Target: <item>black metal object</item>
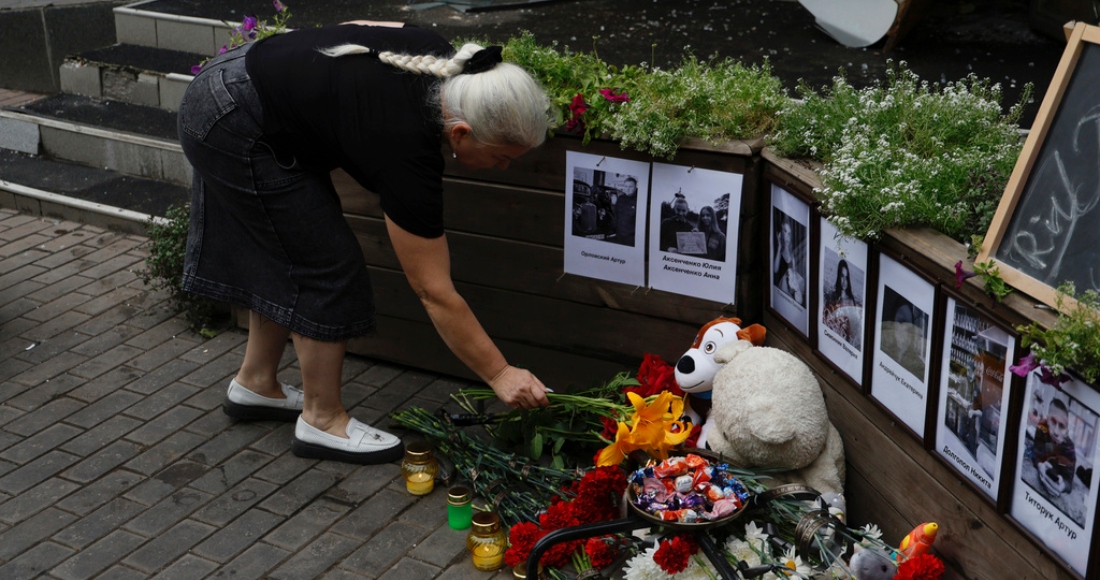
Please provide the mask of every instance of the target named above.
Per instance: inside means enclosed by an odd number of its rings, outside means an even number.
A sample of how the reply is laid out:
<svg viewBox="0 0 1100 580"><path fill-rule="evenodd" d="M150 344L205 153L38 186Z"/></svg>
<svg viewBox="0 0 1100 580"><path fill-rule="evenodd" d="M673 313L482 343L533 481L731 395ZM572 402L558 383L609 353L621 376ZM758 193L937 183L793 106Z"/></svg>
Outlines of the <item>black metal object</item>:
<svg viewBox="0 0 1100 580"><path fill-rule="evenodd" d="M638 529L650 527L652 524L633 514L625 518L570 527L552 531L536 542L527 559L527 570L536 570L543 554L556 544L585 538L629 532ZM755 576L741 576L722 554L720 549L706 533L693 532L693 534L702 551L714 565L720 577L729 580L756 577L768 570L762 571Z"/></svg>

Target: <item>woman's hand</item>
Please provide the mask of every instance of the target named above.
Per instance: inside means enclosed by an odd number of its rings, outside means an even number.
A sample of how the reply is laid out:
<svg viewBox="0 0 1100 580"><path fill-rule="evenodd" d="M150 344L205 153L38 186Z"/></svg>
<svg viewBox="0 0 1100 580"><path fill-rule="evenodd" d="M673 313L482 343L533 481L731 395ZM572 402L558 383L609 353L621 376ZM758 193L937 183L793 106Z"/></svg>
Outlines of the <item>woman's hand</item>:
<svg viewBox="0 0 1100 580"><path fill-rule="evenodd" d="M547 389L540 380L527 370L508 365L487 383L506 405L513 408L526 409L549 405L549 401L546 395Z"/></svg>

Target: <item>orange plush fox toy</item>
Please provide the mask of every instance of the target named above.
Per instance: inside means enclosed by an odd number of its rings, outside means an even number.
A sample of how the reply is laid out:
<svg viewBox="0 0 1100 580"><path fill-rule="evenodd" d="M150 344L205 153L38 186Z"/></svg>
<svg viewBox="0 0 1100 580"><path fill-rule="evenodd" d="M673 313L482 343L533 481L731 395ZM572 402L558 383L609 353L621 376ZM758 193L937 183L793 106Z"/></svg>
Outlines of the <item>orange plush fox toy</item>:
<svg viewBox="0 0 1100 580"><path fill-rule="evenodd" d="M675 368L675 378L678 385L685 393L685 413L694 424L702 426L697 446L705 449L708 427L705 420L711 406L711 393L714 377L721 365L714 360L714 356L723 345L736 340L747 340L755 346L762 346L766 335L766 329L758 323L742 328L740 318L719 317L709 322L701 328L690 348L678 361Z"/></svg>

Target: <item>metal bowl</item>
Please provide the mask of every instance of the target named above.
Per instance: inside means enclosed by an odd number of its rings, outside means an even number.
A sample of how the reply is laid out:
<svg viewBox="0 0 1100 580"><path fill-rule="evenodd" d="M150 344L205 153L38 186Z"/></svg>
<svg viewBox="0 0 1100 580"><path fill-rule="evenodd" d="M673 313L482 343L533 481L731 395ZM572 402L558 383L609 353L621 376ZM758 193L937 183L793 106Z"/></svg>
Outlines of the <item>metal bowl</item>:
<svg viewBox="0 0 1100 580"><path fill-rule="evenodd" d="M690 523L675 521L667 521L649 513L635 504L636 495L632 485L627 488L627 497L630 510L639 517L655 525L685 531L698 530L725 525L736 519L744 513L752 498L746 499L740 508L724 517L713 520ZM697 455L706 459L712 464L729 463L721 455L705 449L689 448L670 452L670 456L685 456L689 454Z"/></svg>

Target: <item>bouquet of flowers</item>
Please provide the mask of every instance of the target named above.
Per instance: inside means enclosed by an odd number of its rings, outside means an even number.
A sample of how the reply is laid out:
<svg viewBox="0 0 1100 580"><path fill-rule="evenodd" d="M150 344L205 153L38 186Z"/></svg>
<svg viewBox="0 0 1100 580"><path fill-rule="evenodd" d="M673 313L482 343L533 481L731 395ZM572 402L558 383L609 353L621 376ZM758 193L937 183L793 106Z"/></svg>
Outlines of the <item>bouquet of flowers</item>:
<svg viewBox="0 0 1100 580"><path fill-rule="evenodd" d="M485 428L498 444L533 460L547 460L551 466L562 469L568 466L617 465L633 451L642 451L662 459L667 458L669 450L681 445L691 445L698 436L699 427L680 420L684 405L683 393L675 382L673 367L656 355L646 354L635 378L624 372L599 387L568 393L546 393L551 405L537 409L512 411L493 415ZM496 398L495 392L487 388L461 389L453 398L467 412L480 415L479 402Z"/></svg>

